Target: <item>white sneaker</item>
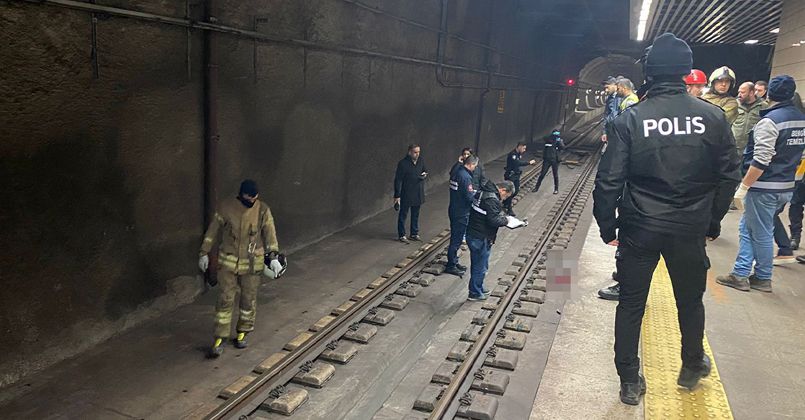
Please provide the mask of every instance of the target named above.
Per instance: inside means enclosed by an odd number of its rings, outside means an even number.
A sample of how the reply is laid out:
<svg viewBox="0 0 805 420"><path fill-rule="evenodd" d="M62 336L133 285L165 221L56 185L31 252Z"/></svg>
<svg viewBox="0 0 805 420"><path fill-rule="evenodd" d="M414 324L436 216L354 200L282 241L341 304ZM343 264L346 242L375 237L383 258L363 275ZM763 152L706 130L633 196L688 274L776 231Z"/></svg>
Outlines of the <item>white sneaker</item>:
<svg viewBox="0 0 805 420"><path fill-rule="evenodd" d="M782 265L796 263L797 261L795 257L796 256L790 255L792 256L778 256L774 257L773 261L773 265L777 266Z"/></svg>

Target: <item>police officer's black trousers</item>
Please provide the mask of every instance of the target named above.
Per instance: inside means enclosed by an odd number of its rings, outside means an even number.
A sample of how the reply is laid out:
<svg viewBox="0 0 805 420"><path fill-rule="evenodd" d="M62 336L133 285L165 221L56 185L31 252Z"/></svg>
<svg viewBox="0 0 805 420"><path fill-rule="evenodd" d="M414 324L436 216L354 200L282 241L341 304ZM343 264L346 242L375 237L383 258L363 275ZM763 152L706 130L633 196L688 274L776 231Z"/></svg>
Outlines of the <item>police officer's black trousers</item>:
<svg viewBox="0 0 805 420"><path fill-rule="evenodd" d="M510 211L512 208L512 200L518 193L520 189L520 175L513 177L505 178L513 183L515 188L513 193L507 199L503 201L503 208Z"/></svg>
<svg viewBox="0 0 805 420"><path fill-rule="evenodd" d="M615 322L615 364L622 382L634 383L638 381L639 365L638 348L641 326L652 277L661 255L664 259L670 275L678 312L678 319L682 337L682 361L684 366L699 367L703 357L703 340L705 313L702 298L706 285L706 277L709 261L706 255L704 236L677 236L634 229L619 232L619 244L616 256L616 261L620 293Z"/></svg>
<svg viewBox="0 0 805 420"><path fill-rule="evenodd" d="M803 212L805 209L805 181L798 181L792 198L790 202L789 211L790 229L792 238L801 238L801 234L803 226Z"/></svg>
<svg viewBox="0 0 805 420"><path fill-rule="evenodd" d="M547 173L549 169L552 169L554 184L554 190L558 190L559 176L559 161L543 161L541 172L536 185L534 189L535 192L539 190L543 180Z"/></svg>

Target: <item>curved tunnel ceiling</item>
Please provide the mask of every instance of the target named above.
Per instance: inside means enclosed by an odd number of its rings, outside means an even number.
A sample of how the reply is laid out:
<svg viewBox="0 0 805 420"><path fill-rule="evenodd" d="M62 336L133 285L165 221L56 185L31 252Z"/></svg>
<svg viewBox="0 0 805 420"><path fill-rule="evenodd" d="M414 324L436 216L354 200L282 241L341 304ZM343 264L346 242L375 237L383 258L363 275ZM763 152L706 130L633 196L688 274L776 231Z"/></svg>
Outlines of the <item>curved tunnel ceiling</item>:
<svg viewBox="0 0 805 420"><path fill-rule="evenodd" d="M642 85L643 77L642 69L639 64L635 64L636 59L627 55L617 54L609 54L609 55L595 58L587 63L581 70L578 77L577 103L576 112L585 112L603 106L604 96L602 92L601 82L609 76L624 76L628 78L637 86Z"/></svg>

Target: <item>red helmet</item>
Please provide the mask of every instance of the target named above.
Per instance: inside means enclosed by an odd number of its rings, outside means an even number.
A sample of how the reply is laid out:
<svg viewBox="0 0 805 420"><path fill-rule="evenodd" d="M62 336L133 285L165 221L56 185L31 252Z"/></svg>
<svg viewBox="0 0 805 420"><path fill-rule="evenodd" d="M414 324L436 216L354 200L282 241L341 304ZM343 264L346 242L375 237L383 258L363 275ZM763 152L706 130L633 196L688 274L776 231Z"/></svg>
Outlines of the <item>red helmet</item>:
<svg viewBox="0 0 805 420"><path fill-rule="evenodd" d="M685 76L684 80L687 85L705 85L708 83L706 75L703 71L697 69L693 69L689 75Z"/></svg>

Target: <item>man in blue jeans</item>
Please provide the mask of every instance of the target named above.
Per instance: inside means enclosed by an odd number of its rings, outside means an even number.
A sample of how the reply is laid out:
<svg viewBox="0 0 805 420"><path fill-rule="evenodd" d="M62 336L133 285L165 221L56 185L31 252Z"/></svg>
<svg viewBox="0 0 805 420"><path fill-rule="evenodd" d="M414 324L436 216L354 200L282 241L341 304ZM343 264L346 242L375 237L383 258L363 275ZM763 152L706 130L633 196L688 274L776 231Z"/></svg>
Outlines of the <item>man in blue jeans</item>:
<svg viewBox="0 0 805 420"><path fill-rule="evenodd" d="M516 188L511 181L506 181L496 184L487 180L476 194L470 214L469 223L466 234L467 242L471 255L471 278L469 284L469 295L468 300L473 301L487 300L488 293L483 285L485 276L488 269L488 262L492 245L494 244L499 227L507 225L508 220L506 214L503 210L502 201L511 196Z"/></svg>
<svg viewBox="0 0 805 420"><path fill-rule="evenodd" d="M465 274L466 267L459 264L457 252L464 238L469 220L469 216L475 193L472 182L473 172L478 164L478 158L474 156L465 156L461 166L452 171L449 183L450 191L450 198L448 211L451 233L447 254L448 262L444 272L461 277Z"/></svg>
<svg viewBox="0 0 805 420"><path fill-rule="evenodd" d="M731 273L717 278L717 283L743 291L758 290L764 292L772 292L772 284L774 217L778 210L791 200L795 186L795 173L805 147L805 114L795 107L792 100L796 87L794 79L786 74L772 79L768 87L769 108L761 112L761 119L750 133L749 139L743 158L746 174L734 197L736 207L745 209L739 228L740 243L737 258Z"/></svg>

